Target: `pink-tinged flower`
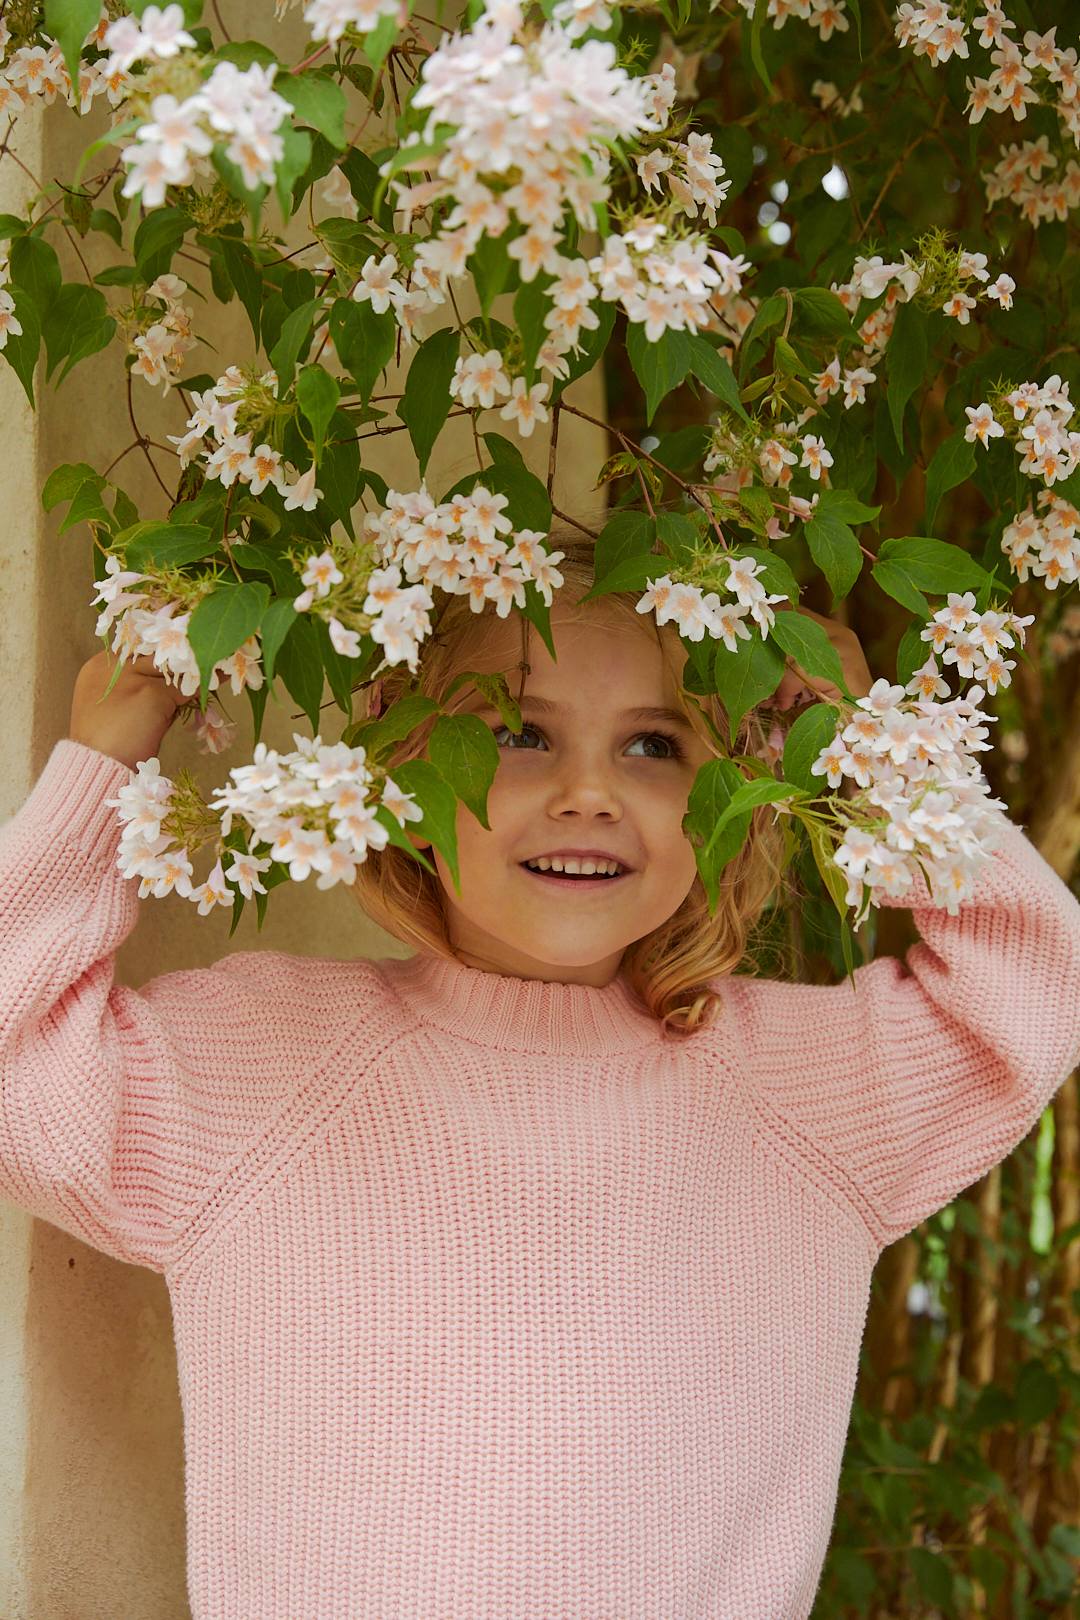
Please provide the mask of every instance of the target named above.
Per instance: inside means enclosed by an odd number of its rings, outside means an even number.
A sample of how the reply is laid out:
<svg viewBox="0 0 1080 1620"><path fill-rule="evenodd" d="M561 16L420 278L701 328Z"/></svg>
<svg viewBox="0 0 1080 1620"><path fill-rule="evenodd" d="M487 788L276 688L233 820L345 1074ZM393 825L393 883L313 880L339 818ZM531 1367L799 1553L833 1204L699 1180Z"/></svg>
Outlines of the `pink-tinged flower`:
<svg viewBox="0 0 1080 1620"><path fill-rule="evenodd" d="M994 418L992 409L989 403L983 403L975 407L965 407L965 412L970 420L965 431L965 440L973 443L976 439L988 449L990 439L1004 436L1004 427Z"/></svg>

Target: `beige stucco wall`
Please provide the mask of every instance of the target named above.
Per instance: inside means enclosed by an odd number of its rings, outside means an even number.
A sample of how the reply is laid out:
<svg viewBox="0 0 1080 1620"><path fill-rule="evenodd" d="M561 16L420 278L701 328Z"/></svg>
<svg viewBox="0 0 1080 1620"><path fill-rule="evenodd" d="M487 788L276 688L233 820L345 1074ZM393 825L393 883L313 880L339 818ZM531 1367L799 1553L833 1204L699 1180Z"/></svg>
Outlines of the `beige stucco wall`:
<svg viewBox="0 0 1080 1620"><path fill-rule="evenodd" d="M0 1618L9 1620L186 1620L186 1599L181 1415L168 1293L160 1276L104 1257L56 1229L0 1202ZM43 514L38 493L53 466L81 459L103 470L130 440L121 351L117 344L77 366L59 391L37 370L38 414L33 414L11 369L0 363L0 427L4 454L6 521L0 533L0 675L5 696L6 746L0 770L0 820L22 804L56 740L66 733L72 684L79 665L96 652L90 535L85 526L57 536L59 512ZM231 941L229 912L203 918L181 899L146 900L135 931L118 953L116 978L137 988L157 973L213 961L231 949L269 948L340 957L409 954L404 946L362 918L348 894L289 883L274 891L261 935L251 905ZM101 106L84 121L60 104L21 115L10 145L38 180L71 179L82 147L108 126ZM217 347L192 350L187 370L214 372L251 357L251 332L238 300L224 310L193 300L197 330ZM248 701L225 700L240 727L238 747L217 757L199 754L189 731L176 727L161 746L162 769L188 764L207 791L251 753ZM600 433L575 420L569 453L561 454L556 503L564 510L597 505L590 474L603 457ZM305 52L299 12L275 26L267 0L228 2L222 9L233 38L279 38L282 58L297 61ZM182 401L136 381L134 394L141 429L154 440L184 430ZM168 505L139 451L130 452L114 473L146 516L163 516ZM389 437L369 463L398 488L415 487L416 467L404 433ZM451 424L429 474L434 491L446 486L472 450L467 424ZM280 687L281 705L268 704L263 734L269 745L291 748L293 730L310 730ZM21 167L0 160L0 211L22 212L35 187ZM92 235L77 242L93 273L117 259L108 239ZM70 243L57 226L48 233L71 280L84 274ZM583 408L602 415L598 380L588 378L570 394ZM536 471L547 470L547 435L540 429L522 446ZM345 718L336 706L324 710L326 737L337 739ZM200 286L203 272L179 257L171 269ZM157 465L172 489L176 471L159 452ZM271 201L263 220L277 231L281 218ZM307 239L292 223L289 249ZM492 414L484 425L510 431Z"/></svg>

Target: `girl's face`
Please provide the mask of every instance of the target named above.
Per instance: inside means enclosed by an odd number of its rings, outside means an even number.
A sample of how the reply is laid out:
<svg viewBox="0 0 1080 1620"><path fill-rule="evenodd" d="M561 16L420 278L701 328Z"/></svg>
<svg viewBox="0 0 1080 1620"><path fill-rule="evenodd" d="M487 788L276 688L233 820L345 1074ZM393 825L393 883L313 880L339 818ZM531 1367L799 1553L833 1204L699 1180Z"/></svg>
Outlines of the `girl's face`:
<svg viewBox="0 0 1080 1620"><path fill-rule="evenodd" d="M459 898L442 854L410 834L434 861L444 892L451 945L465 965L520 977L603 986L616 976L625 947L655 929L679 908L697 876L694 853L681 827L696 770L713 755L678 707L677 688L653 634L614 617L601 603L552 611L552 638L559 656L554 662L539 636L530 629L527 673L521 699L523 730L515 735L475 689L458 713L475 713L492 728L502 756L488 796L489 831L460 803L456 821L461 889ZM537 877L522 864L529 858L570 849L607 851L630 869L626 875L587 884ZM520 657L520 626L508 619L492 625L492 640L468 667L487 672L511 671ZM633 710L670 708L671 716L634 715ZM674 666L681 673L686 654L674 642Z"/></svg>

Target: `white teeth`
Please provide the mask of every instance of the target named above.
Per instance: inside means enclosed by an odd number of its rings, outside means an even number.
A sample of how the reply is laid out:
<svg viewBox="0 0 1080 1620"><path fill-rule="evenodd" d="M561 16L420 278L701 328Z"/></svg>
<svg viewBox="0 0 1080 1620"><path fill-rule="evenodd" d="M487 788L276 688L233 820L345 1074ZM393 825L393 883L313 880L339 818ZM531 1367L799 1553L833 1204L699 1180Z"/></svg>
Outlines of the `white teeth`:
<svg viewBox="0 0 1080 1620"><path fill-rule="evenodd" d="M617 875L621 869L616 861L554 857L542 857L524 863L533 870L563 872L582 875L603 874Z"/></svg>

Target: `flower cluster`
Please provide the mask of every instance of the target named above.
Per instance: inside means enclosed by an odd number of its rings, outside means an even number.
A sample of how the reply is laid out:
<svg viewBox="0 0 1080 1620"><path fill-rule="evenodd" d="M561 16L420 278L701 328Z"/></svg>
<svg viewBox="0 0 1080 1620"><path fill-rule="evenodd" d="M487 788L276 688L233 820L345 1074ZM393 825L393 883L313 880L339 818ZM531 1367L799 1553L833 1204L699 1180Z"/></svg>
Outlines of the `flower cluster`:
<svg viewBox="0 0 1080 1620"><path fill-rule="evenodd" d="M759 578L764 566L754 558L733 556L715 559L711 566L716 583L733 594L735 601L723 602L716 588L703 590L697 583L673 581L669 574L647 580L647 590L635 606L638 613L654 612L658 626L673 621L677 624L680 635L699 642L705 634L723 641L728 650L737 652L739 639L750 640L751 632L743 621L748 616L759 626L762 640L766 639L775 617L771 604L789 599L784 593L768 594Z"/></svg>
<svg viewBox="0 0 1080 1620"><path fill-rule="evenodd" d="M665 175L670 194L683 213L692 218L697 218L699 206L708 225L716 227L716 206L725 199L731 183L723 178L725 171L723 161L712 149L712 135L705 133L691 133L685 142L669 142L637 157L635 161L639 177L650 194L655 184L658 194L663 194L659 178Z"/></svg>
<svg viewBox="0 0 1080 1620"><path fill-rule="evenodd" d="M550 418L544 402L549 392L549 383L541 381L529 388L523 376L517 376L511 381L504 368L503 358L497 349L478 352L457 360L449 391L464 407L491 408L496 404L497 395L507 399L500 412L501 418L512 422L522 437L529 437L538 421L545 422Z"/></svg>
<svg viewBox="0 0 1080 1620"><path fill-rule="evenodd" d="M310 0L304 11L304 18L310 29L314 40L323 40L332 45L337 44L349 27L361 34L368 34L384 16L399 17L404 21L402 0ZM292 0L277 0L276 15L280 20Z"/></svg>
<svg viewBox="0 0 1080 1620"><path fill-rule="evenodd" d="M180 102L172 93L155 96L151 104L152 120L137 127L135 142L123 148L120 157L131 166L121 191L125 197L140 196L145 207L161 206L168 185L191 185L198 168L202 173L213 172L206 159L216 143L215 136L228 135L223 155L239 168L246 188L274 184L276 165L284 153L284 140L278 128L292 116L292 105L271 88L278 65L253 63L242 73L233 62L218 62L200 89Z"/></svg>
<svg viewBox="0 0 1080 1620"><path fill-rule="evenodd" d="M165 311L145 330L134 337L130 348L136 357L131 368L133 375L140 376L152 386L162 383L166 393L184 368L184 356L199 340L194 337L192 325L193 312L182 303L183 294L187 291L187 283L171 273L164 273L155 280L147 290L147 296L165 303Z"/></svg>
<svg viewBox="0 0 1080 1620"><path fill-rule="evenodd" d="M105 95L110 105L115 109L127 95L133 77L123 68L101 54L93 63L80 61L78 91L73 85L59 44L49 34L42 32L49 45L21 45L6 55L12 36L5 17L0 17L0 56L5 56L0 71L0 110L6 117L14 118L38 96L49 107L59 98L85 116L98 95ZM150 38L172 28L177 13L182 18L181 8L177 5L166 8L167 17L150 5L144 14ZM99 21L82 42L82 48L100 47L109 24L108 11L103 7Z"/></svg>
<svg viewBox="0 0 1080 1620"><path fill-rule="evenodd" d="M237 432L239 412L249 407L249 397L263 389L276 390L277 376L272 367L253 383L239 367L230 365L214 385L201 393L193 389L190 395L196 406L187 421L184 435L165 435L176 446L181 467L186 467L203 452L204 459L199 462L207 478L218 480L226 488L238 481L257 496L271 483L281 496L285 510L313 511L323 492L315 486L315 466L301 474L265 441L254 445L252 431ZM212 437L213 447L207 451L206 435Z"/></svg>
<svg viewBox="0 0 1080 1620"><path fill-rule="evenodd" d="M849 281L830 285L850 314L855 315L861 300L875 300L885 295L884 302L864 320L858 329L866 360L871 363L885 351L895 323L897 304L908 302L920 291L926 298L947 289L949 294L938 307L961 325L970 324L970 312L977 307L977 298L967 291L968 283L983 283L982 296L1007 311L1011 307L1015 281L1003 272L991 283L985 253L956 249L939 254L942 261L933 271L927 259L915 261L905 250L898 261L885 263L880 255L856 258Z"/></svg>
<svg viewBox="0 0 1080 1620"><path fill-rule="evenodd" d="M977 684L965 695L942 703L923 696L909 701L906 687L880 679L857 702L849 720L811 766L811 773L824 776L833 790L850 777L861 790L837 802L837 811L847 823L843 839L831 858L847 877L846 903L857 909L856 930L883 896L903 896L924 868L933 901L954 915L973 891L975 877L995 847L1006 804L994 798L973 754L988 749L986 723L997 719L977 707L984 691Z"/></svg>
<svg viewBox="0 0 1080 1620"><path fill-rule="evenodd" d="M857 84L846 99L840 95L839 89L832 81L815 79L811 87L811 94L820 101L822 110L840 119L847 119L851 114L864 111L864 104Z"/></svg>
<svg viewBox="0 0 1080 1620"><path fill-rule="evenodd" d="M1056 43L1057 24L1042 35L1030 28L1023 33L1022 45L1006 36L1018 26L1005 13L1000 0L981 0L981 12L968 21L966 15L955 16L945 0L926 0L898 5L895 26L897 40L936 66L954 57L969 60L969 37L974 34L993 67L985 76L966 77L968 122L978 124L986 113L1011 114L1014 122L1026 122L1029 107L1049 106L1057 113L1056 146L1063 148L1067 139L1080 146L1080 65L1075 47L1061 48ZM991 172L982 175L990 204L1003 198L1015 204L1026 221L1037 227L1043 220L1062 219L1080 203L1080 166L1071 157L1061 173L1042 180L1043 170L1057 171L1059 154L1051 151L1047 134L1038 139L1002 148L1002 158Z"/></svg>
<svg viewBox="0 0 1080 1620"><path fill-rule="evenodd" d="M324 744L319 736L307 740L294 732L295 752L282 753L258 742L252 764L230 769L231 782L216 791L209 816L193 788L181 789L161 772L157 758L138 763L136 778L105 803L117 808L123 827L116 863L123 876L140 878L140 898L175 893L197 905L201 915L267 890L259 878L275 861L287 867L291 880L302 881L315 871L318 889L354 882L356 870L371 849L382 850L390 839L387 829L375 816L381 806L401 824L422 819L422 809L384 773L380 782L368 767L365 748ZM185 831L192 820L204 828L209 819L220 827L215 864L203 882L195 885L189 843L198 841ZM235 821L242 823L245 848L225 846Z"/></svg>
<svg viewBox="0 0 1080 1620"><path fill-rule="evenodd" d="M388 491L385 508L364 517L363 532L384 567L369 587L372 600L388 605L392 614L402 575L425 594L433 586L451 595L467 595L472 612L481 613L492 602L499 617L506 618L512 606L525 606L525 586L532 582L548 607L563 579L556 566L564 553L545 550L543 532L526 528L515 530L505 513L508 497L478 484L437 504L424 486L413 492ZM395 622L396 636L391 637L386 624L378 636L389 662L407 661L415 672L418 640L407 623Z"/></svg>
<svg viewBox="0 0 1080 1620"><path fill-rule="evenodd" d="M453 204L438 229L418 244L412 269L417 312L444 301L450 279L465 274L467 261L481 237L498 238L510 231L507 250L525 283L542 273L561 278L569 262L563 251L567 209L584 231L595 228L597 207L609 199L610 143L664 129L675 94L673 70L634 78L618 65L611 41L583 41L555 17L538 30L525 23L518 0L498 0L468 32L448 34L424 62L411 107L428 111L427 126L406 139L381 171L389 177L414 168L432 171L432 178L413 184L390 178L408 229L413 212L448 197ZM684 213L701 205L709 212L719 193L711 144L687 145L678 206ZM561 320L553 330L551 359L564 352Z"/></svg>
<svg viewBox="0 0 1080 1620"><path fill-rule="evenodd" d="M1043 580L1048 590L1055 590L1059 583L1075 583L1080 577L1080 510L1062 497L1048 489L1039 492L1036 503L1044 509L1041 515L1029 504L1004 530L1000 546L1021 583L1026 581L1029 573Z"/></svg>
<svg viewBox="0 0 1080 1620"><path fill-rule="evenodd" d="M150 656L165 678L189 698L199 690L200 676L197 661L186 634L191 614L203 594L213 588L213 581L193 584L191 605L167 596L148 574L124 569L121 560L112 553L105 558L105 576L96 582L91 603L101 607L94 633L103 638L113 632L111 648L122 663L140 656ZM264 683L258 640L251 636L235 653L215 663L207 689L215 692L224 678L230 680L235 696L247 688L258 690ZM132 589L145 581L146 589Z"/></svg>
<svg viewBox="0 0 1080 1620"><path fill-rule="evenodd" d="M822 41L827 42L835 32L847 33L851 24L846 13L845 0L768 0L766 18L772 22L774 29L781 30L789 18L804 20L819 33ZM749 17L753 18L756 9L755 0L739 0L739 4Z"/></svg>
<svg viewBox="0 0 1080 1620"><path fill-rule="evenodd" d="M713 294L733 272L744 271L750 267L709 246L703 237L663 240L668 228L658 220L639 218L620 233L608 234L601 253L588 261L589 272L598 282L602 301L619 301L631 322L644 325L646 340L655 343L667 329L696 331L713 323Z"/></svg>
<svg viewBox="0 0 1080 1620"><path fill-rule="evenodd" d="M22 326L14 312L15 306L14 297L8 289L10 278L10 239L0 240L0 350L6 346L8 335L20 335L23 330Z"/></svg>
<svg viewBox="0 0 1080 1620"><path fill-rule="evenodd" d="M929 877L933 899L954 913L959 902L970 896L973 879L994 845L995 811L1006 807L989 796L990 789L972 754L989 748L983 723L997 719L976 707L984 695L1009 686L1015 662L1004 657L1004 651L1024 642L1034 615L1020 616L1010 610L977 612L974 592L948 593L946 605L933 614L920 636L929 646L928 658L904 686L878 679L810 768L835 791L847 777L862 791L836 805L848 825L833 858L850 880L845 902L853 906L878 904L878 894L901 895L916 880L921 862ZM964 680L976 679L966 696L951 696L937 657Z"/></svg>
<svg viewBox="0 0 1080 1620"><path fill-rule="evenodd" d="M1038 515L1030 503L1004 530L1000 546L1020 581L1027 581L1029 570L1052 590L1060 583L1074 583L1080 576L1080 536L1076 533L1080 515L1069 501L1053 492L1052 485L1068 478L1080 464L1080 433L1066 428L1075 408L1069 397L1069 383L1055 373L1041 385L1027 380L1010 391L994 394L991 400L964 409L968 419L964 438L988 448L995 438L1012 437L1020 462L1020 471L1046 485L1036 498L1045 515Z"/></svg>

